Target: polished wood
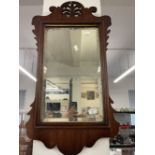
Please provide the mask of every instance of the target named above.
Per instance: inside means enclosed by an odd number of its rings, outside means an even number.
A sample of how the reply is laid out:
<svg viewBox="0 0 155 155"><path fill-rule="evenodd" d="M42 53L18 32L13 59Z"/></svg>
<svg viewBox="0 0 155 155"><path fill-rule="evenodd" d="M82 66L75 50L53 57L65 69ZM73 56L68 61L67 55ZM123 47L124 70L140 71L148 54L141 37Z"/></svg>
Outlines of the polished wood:
<svg viewBox="0 0 155 155"><path fill-rule="evenodd" d="M113 110L111 105L112 101L109 97L108 88L107 63L106 58L107 44L108 46L107 40L109 36L110 31L108 28L111 24L111 20L109 16L96 17L92 14L98 10L94 7L86 8L78 2L70 1L72 2L67 2L63 4L59 7L50 7L51 14L44 16L35 16L32 21L32 24L36 27L33 31L36 37L35 38L37 42L38 59L37 74L36 95L34 103L31 106L31 111L29 112L30 118L26 126L28 135L31 139L35 140L39 140L43 142L47 148L52 148L56 145L62 153L66 155L76 155L82 150L84 146L88 147L92 147L95 142L100 138L105 137L109 137L113 136L117 134L119 125L114 119L113 114ZM43 74L43 54L44 50L43 46L44 40L44 26L48 24L49 25L57 25L55 26L64 25L68 25L72 26L81 25L81 26L94 25L99 28L100 48L101 71L102 87L103 97L104 121L100 123L94 123L96 122L88 123L82 123L84 122L78 123L49 123L41 122L40 115L42 96Z"/></svg>

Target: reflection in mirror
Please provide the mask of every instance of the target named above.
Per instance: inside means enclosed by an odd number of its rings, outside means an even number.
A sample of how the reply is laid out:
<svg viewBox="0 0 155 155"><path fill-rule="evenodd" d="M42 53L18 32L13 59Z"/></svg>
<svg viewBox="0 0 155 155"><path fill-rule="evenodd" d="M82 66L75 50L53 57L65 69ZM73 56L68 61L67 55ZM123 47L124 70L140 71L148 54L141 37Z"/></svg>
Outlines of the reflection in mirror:
<svg viewBox="0 0 155 155"><path fill-rule="evenodd" d="M77 26L67 27L54 27L46 25L44 31L44 75L43 98L41 114L41 118L43 122L103 122L103 109L102 92L100 59L99 36L98 27L81 27Z"/></svg>

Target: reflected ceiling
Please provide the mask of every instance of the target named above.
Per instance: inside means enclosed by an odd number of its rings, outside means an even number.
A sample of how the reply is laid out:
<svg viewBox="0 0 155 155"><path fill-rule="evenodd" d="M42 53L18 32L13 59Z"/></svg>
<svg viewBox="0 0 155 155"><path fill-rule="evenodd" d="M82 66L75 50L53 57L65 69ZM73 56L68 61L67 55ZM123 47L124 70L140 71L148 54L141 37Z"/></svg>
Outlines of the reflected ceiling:
<svg viewBox="0 0 155 155"><path fill-rule="evenodd" d="M89 29L83 28L69 28L71 29L65 28L50 28L46 29L45 34L47 34L44 47L45 51L45 56L44 54L46 64L45 65L48 71L46 76L49 77L53 75L58 76L70 76L70 75L74 76L87 75L92 76L97 73L99 64L99 47L98 30L95 28L87 28Z"/></svg>

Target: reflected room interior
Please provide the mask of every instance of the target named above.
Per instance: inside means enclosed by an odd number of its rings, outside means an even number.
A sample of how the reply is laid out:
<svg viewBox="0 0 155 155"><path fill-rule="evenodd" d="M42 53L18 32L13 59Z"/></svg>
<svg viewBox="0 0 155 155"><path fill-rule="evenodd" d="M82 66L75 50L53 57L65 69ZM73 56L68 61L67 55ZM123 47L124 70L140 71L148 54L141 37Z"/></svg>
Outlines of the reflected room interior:
<svg viewBox="0 0 155 155"><path fill-rule="evenodd" d="M44 71L43 100L42 105L41 118L42 122L103 122L103 107L102 90L101 73L100 56L99 33L97 27L80 27L76 26L68 27L54 27L46 25L44 29L44 57L43 61Z"/></svg>

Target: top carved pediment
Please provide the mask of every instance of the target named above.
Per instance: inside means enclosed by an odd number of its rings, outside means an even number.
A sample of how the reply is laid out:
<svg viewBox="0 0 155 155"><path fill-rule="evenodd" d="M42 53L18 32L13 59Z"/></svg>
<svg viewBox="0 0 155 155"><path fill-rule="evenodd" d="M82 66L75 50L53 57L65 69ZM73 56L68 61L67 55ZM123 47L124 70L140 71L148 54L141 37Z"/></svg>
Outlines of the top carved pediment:
<svg viewBox="0 0 155 155"><path fill-rule="evenodd" d="M78 2L70 1L72 2L67 2L62 5L61 4L62 14L65 15L67 17L72 17L70 16L74 17L77 17L82 15L83 13L83 9L84 9L83 5Z"/></svg>
<svg viewBox="0 0 155 155"><path fill-rule="evenodd" d="M88 16L90 14L91 16L93 12L94 14L97 10L96 7L84 8L84 7L81 3L73 1L69 1L69 2L64 3L59 7L58 8L54 7L50 7L49 11L53 13L52 14L56 12L60 12L58 13L65 17L69 18L72 17L76 17L74 18L78 17L83 16L86 12Z"/></svg>

